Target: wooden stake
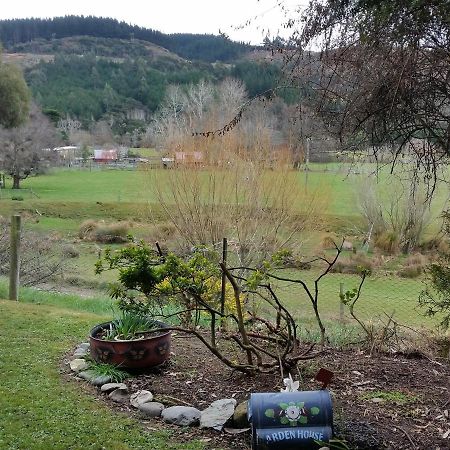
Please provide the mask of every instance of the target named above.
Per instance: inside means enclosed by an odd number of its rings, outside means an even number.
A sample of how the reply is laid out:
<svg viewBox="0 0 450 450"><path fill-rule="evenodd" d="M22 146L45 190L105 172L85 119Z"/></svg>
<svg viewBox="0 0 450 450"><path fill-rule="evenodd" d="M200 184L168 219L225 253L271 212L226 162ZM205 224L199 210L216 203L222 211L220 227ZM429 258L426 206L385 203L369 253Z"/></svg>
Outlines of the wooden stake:
<svg viewBox="0 0 450 450"><path fill-rule="evenodd" d="M10 242L10 269L9 292L9 299L12 300L18 301L18 295L19 287L20 279L19 281L20 265L20 248L21 226L21 215L14 215L11 219Z"/></svg>

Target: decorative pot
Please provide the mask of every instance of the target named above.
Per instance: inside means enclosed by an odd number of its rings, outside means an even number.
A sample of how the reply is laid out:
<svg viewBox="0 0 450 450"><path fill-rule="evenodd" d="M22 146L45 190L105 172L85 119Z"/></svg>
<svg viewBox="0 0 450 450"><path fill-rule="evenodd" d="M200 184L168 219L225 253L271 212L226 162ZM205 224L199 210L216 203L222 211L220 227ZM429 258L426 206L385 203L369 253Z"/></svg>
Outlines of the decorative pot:
<svg viewBox="0 0 450 450"><path fill-rule="evenodd" d="M90 337L90 350L92 358L99 363L107 363L121 368L138 369L142 369L157 366L166 361L170 355L171 331L167 330L156 335L132 340L104 340L97 337L103 330L109 330L112 322L107 322L98 325L91 330ZM167 328L166 324L162 322L155 322L159 328Z"/></svg>

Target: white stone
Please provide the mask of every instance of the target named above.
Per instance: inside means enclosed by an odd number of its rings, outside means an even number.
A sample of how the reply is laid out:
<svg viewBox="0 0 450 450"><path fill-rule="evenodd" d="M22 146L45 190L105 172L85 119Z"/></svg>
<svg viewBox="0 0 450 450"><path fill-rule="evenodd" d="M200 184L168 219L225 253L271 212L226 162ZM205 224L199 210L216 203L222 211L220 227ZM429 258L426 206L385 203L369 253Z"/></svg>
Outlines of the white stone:
<svg viewBox="0 0 450 450"><path fill-rule="evenodd" d="M139 390L131 395L130 400L131 405L136 408L138 408L140 404L151 402L153 399L153 394L150 392L146 390Z"/></svg>
<svg viewBox="0 0 450 450"><path fill-rule="evenodd" d="M71 361L70 361L69 365L70 365L71 370L77 373L78 373L87 369L88 367L88 363L83 359L75 359Z"/></svg>

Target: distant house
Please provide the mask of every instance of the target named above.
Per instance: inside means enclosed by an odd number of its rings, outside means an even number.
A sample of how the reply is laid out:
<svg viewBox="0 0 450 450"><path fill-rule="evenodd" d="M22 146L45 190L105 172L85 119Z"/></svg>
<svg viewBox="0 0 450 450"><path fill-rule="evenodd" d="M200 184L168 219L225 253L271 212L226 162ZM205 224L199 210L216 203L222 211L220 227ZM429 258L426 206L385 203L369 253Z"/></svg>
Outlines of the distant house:
<svg viewBox="0 0 450 450"><path fill-rule="evenodd" d="M101 163L109 163L116 162L118 159L118 151L115 149L107 150L99 149L95 149L94 152L94 162Z"/></svg>
<svg viewBox="0 0 450 450"><path fill-rule="evenodd" d="M52 150L57 154L57 155L60 161L64 163L70 163L74 161L74 160L81 155L79 155L80 151L79 147L75 146L65 146L61 147L57 147Z"/></svg>
<svg viewBox="0 0 450 450"><path fill-rule="evenodd" d="M175 152L175 164L192 165L198 165L202 164L203 160L203 153L199 151L185 152L180 151L182 152Z"/></svg>

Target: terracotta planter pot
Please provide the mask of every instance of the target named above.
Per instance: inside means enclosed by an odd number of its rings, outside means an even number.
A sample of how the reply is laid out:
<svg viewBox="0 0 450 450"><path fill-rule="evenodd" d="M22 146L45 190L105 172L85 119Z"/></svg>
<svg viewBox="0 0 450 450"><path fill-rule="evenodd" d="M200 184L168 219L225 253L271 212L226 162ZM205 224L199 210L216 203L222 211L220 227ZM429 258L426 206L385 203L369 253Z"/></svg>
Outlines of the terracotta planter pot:
<svg viewBox="0 0 450 450"><path fill-rule="evenodd" d="M136 340L103 340L97 337L99 333L103 330L109 329L111 322L107 322L98 325L91 330L90 337L90 350L92 358L97 362L111 364L122 368L141 369L157 366L166 361L170 355L171 331L163 332L157 335ZM164 328L168 326L161 322L156 322L160 328Z"/></svg>

